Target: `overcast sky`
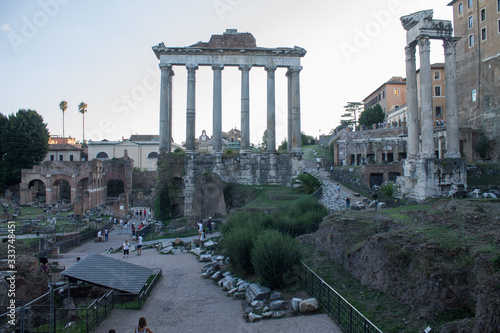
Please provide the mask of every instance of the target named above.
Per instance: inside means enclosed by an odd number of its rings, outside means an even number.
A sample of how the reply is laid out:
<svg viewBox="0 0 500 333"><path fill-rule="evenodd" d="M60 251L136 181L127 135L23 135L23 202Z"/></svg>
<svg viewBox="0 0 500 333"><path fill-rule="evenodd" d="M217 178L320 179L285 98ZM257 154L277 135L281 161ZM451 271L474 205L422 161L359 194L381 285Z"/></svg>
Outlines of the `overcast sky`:
<svg viewBox="0 0 500 333"><path fill-rule="evenodd" d="M69 107L65 114L65 134L82 140L82 116L76 109L81 101L88 103L88 112L85 116L85 140L116 140L135 134L159 134L159 87L160 73L157 60L151 48L161 42L172 47L188 46L200 41L208 41L212 34L221 34L228 28L252 33L260 47L302 47L308 51L302 60L301 85L301 119L302 131L315 137L337 126L346 101L360 101L392 76L405 76L405 32L399 20L401 16L425 9L434 9L434 18L452 20L452 7L448 7L449 0L358 0L354 1L300 0L70 0L0 0L0 114L11 114L22 108L33 109L41 113L52 135L62 135L62 112L59 108L60 101L67 100ZM266 124L266 73L262 67L250 70L250 119L251 143L260 144ZM240 71L228 66L223 72L223 131L240 127ZM197 72L196 121L196 137L204 129L212 136L212 69L201 66ZM173 137L178 144L185 140L186 116L186 68L174 66ZM276 77L277 144L286 136L286 118L287 106L285 69L277 69ZM444 62L442 43L432 42L431 62Z"/></svg>

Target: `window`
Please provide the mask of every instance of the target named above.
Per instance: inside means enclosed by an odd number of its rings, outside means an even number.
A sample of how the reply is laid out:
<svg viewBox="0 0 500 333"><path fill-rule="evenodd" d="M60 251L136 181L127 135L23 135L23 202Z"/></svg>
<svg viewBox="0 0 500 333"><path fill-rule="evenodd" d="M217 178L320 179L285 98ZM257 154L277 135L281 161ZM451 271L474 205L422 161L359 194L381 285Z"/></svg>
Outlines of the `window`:
<svg viewBox="0 0 500 333"><path fill-rule="evenodd" d="M54 155L50 155L50 161L54 161L55 160L55 156Z"/></svg>
<svg viewBox="0 0 500 333"><path fill-rule="evenodd" d="M483 8L482 10L481 8L480 15L481 22L484 22L486 19L486 8Z"/></svg>
<svg viewBox="0 0 500 333"><path fill-rule="evenodd" d="M498 32L500 35L500 18L498 21ZM500 1L500 0L499 0L499 1Z"/></svg>
<svg viewBox="0 0 500 333"><path fill-rule="evenodd" d="M442 73L438 70L436 71L434 71L434 79L436 80L440 80L440 73Z"/></svg>
<svg viewBox="0 0 500 333"><path fill-rule="evenodd" d="M441 96L441 86L435 86L434 89L434 95L437 96Z"/></svg>
<svg viewBox="0 0 500 333"><path fill-rule="evenodd" d="M436 106L435 111L435 117L437 118L441 118L442 116L442 107L440 106Z"/></svg>
<svg viewBox="0 0 500 333"><path fill-rule="evenodd" d="M148 158L153 159L157 159L159 156L157 152L150 152L147 157Z"/></svg>
<svg viewBox="0 0 500 333"><path fill-rule="evenodd" d="M486 30L487 28L485 27L481 29L481 41L485 41L487 38L487 30Z"/></svg>
<svg viewBox="0 0 500 333"><path fill-rule="evenodd" d="M469 16L468 19L468 27L470 30L473 26L473 16Z"/></svg>
<svg viewBox="0 0 500 333"><path fill-rule="evenodd" d="M473 4L473 1L472 0L468 0L468 8L472 8Z"/></svg>
<svg viewBox="0 0 500 333"><path fill-rule="evenodd" d="M63 155L59 155L59 161L63 161Z"/></svg>
<svg viewBox="0 0 500 333"><path fill-rule="evenodd" d="M477 93L476 89L472 89L471 98L473 103L474 102L475 102L477 98Z"/></svg>
<svg viewBox="0 0 500 333"><path fill-rule="evenodd" d="M382 93L382 97L385 98L385 89ZM499 0L499 1L500 1L500 0Z"/></svg>
<svg viewBox="0 0 500 333"><path fill-rule="evenodd" d="M70 155L69 158L70 162L71 161L75 160L73 159L73 155Z"/></svg>
<svg viewBox="0 0 500 333"><path fill-rule="evenodd" d="M108 158L108 154L104 152L99 152L96 156L96 158Z"/></svg>
<svg viewBox="0 0 500 333"><path fill-rule="evenodd" d="M497 12L499 12L500 14L500 0L497 0Z"/></svg>
<svg viewBox="0 0 500 333"><path fill-rule="evenodd" d="M399 92L400 92L398 88L397 88L395 89L394 90L394 97L399 97Z"/></svg>
<svg viewBox="0 0 500 333"><path fill-rule="evenodd" d="M458 4L458 12L459 14L463 14L463 3L459 3L461 4Z"/></svg>
<svg viewBox="0 0 500 333"><path fill-rule="evenodd" d="M470 36L469 34L468 41L469 47L473 47L474 45L474 36L472 33Z"/></svg>

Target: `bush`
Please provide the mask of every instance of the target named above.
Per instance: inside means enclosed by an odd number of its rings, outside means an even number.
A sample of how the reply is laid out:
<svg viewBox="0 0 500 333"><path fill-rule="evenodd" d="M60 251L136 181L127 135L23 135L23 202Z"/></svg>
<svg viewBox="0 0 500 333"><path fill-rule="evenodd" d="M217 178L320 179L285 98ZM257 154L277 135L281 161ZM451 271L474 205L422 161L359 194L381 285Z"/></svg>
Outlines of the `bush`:
<svg viewBox="0 0 500 333"><path fill-rule="evenodd" d="M385 182L380 188L380 193L381 193L387 198L391 198L397 193L398 187L394 182Z"/></svg>
<svg viewBox="0 0 500 333"><path fill-rule="evenodd" d="M320 188L321 184L321 183L318 179L311 175L307 173L300 173L295 179L294 177L294 182L298 191L309 195L312 194Z"/></svg>
<svg viewBox="0 0 500 333"><path fill-rule="evenodd" d="M243 227L239 228L235 228L225 235L221 245L227 250L227 253L230 258L231 262L235 268L240 270L245 273L252 273L254 269L251 260L251 252L254 245L254 241L262 230L258 229L258 230L248 227Z"/></svg>
<svg viewBox="0 0 500 333"><path fill-rule="evenodd" d="M273 230L266 230L256 239L254 247L251 252L251 261L256 273L260 278L262 283L271 288L279 288L284 285L284 278L300 261L302 255L298 241L287 235L283 235L279 231Z"/></svg>

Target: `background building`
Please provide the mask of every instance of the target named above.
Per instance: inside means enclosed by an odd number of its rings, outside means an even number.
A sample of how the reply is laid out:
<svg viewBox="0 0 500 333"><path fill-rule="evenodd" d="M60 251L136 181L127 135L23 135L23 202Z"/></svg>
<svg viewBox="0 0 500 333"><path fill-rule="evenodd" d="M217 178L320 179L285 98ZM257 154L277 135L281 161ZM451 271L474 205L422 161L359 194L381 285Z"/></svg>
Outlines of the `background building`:
<svg viewBox="0 0 500 333"><path fill-rule="evenodd" d="M454 0L448 4L453 7L454 35L461 38L456 47L459 117L460 127L469 126L474 133L474 147L477 143L482 132L490 139L490 147L489 156L493 160L498 161L500 145L500 31L500 0Z"/></svg>

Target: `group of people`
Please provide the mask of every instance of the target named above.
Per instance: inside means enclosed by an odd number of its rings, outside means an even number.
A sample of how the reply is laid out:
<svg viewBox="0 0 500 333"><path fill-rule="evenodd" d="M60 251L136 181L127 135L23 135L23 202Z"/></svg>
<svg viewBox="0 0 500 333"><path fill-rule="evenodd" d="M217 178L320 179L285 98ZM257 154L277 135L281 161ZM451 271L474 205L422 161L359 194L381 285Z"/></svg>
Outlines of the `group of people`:
<svg viewBox="0 0 500 333"><path fill-rule="evenodd" d="M123 253L123 257L125 258L129 258L130 244L127 239L125 241L122 246ZM136 239L137 243L136 247L137 251L137 255L141 255L142 253L143 237L139 234L137 238Z"/></svg>
<svg viewBox="0 0 500 333"><path fill-rule="evenodd" d="M153 331L149 328L148 328L146 319L144 318L146 317L141 317L139 320L138 324L135 328L134 326L134 333L153 333ZM111 329L107 332L110 333L115 333L117 332L113 329Z"/></svg>
<svg viewBox="0 0 500 333"><path fill-rule="evenodd" d="M103 236L102 230L99 230L97 234L97 238L98 238L100 242L105 241L105 242L109 241L109 231L106 227L104 230L104 239Z"/></svg>
<svg viewBox="0 0 500 333"><path fill-rule="evenodd" d="M212 218L211 215L206 223L206 229L205 227L202 219L197 223L198 227L199 235L199 239L202 241L206 240L206 235L207 233L212 234Z"/></svg>
<svg viewBox="0 0 500 333"><path fill-rule="evenodd" d="M133 212L134 217L139 218L143 218L141 217L147 218L151 216L148 216L146 208L142 209L139 209Z"/></svg>

